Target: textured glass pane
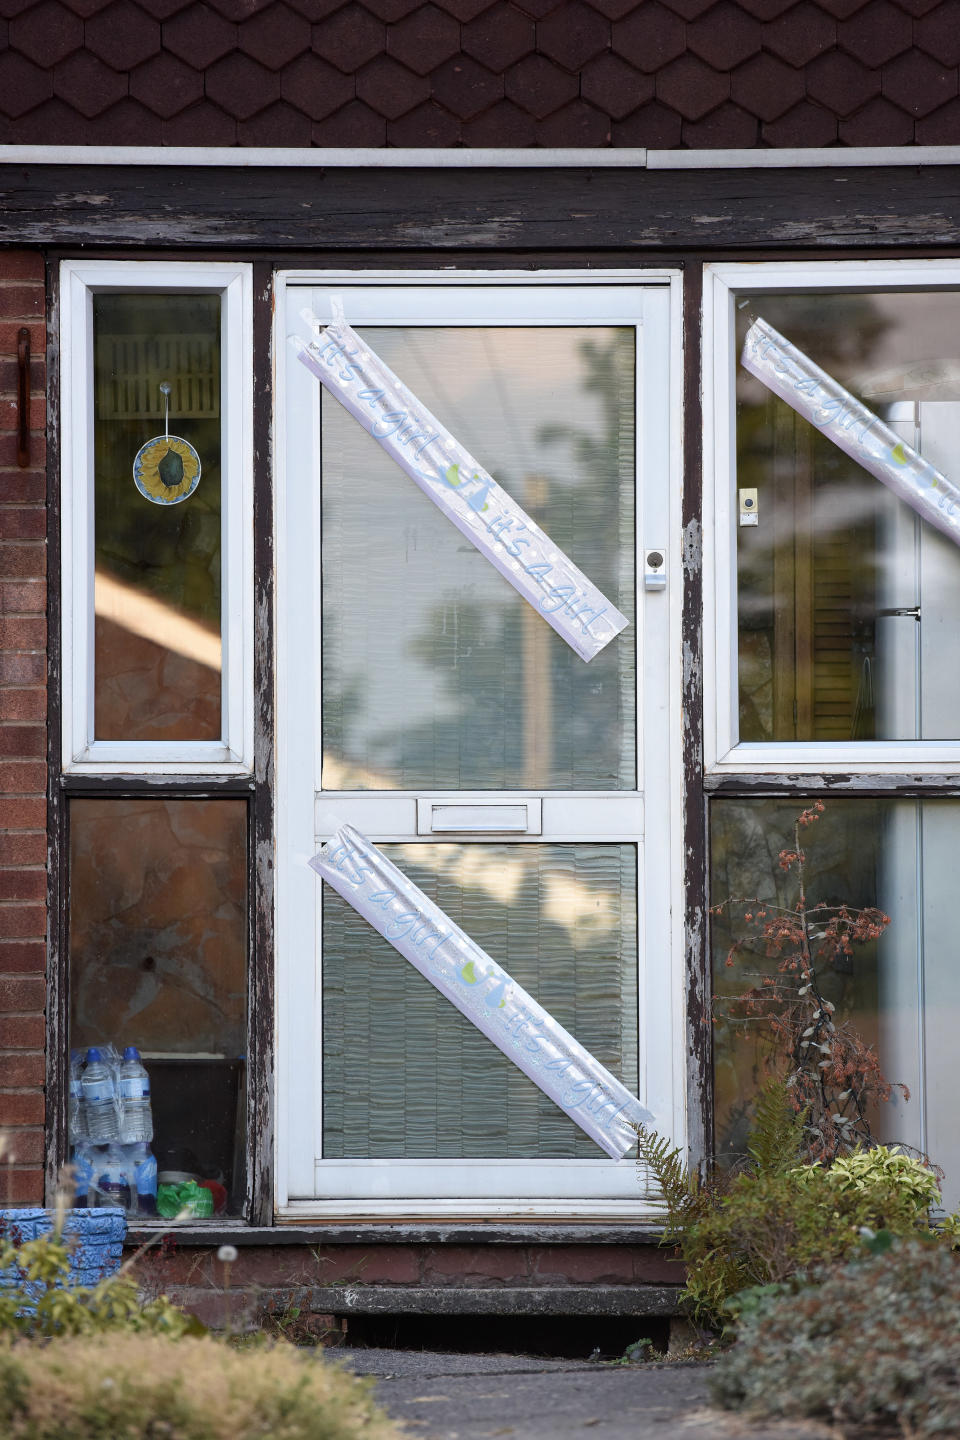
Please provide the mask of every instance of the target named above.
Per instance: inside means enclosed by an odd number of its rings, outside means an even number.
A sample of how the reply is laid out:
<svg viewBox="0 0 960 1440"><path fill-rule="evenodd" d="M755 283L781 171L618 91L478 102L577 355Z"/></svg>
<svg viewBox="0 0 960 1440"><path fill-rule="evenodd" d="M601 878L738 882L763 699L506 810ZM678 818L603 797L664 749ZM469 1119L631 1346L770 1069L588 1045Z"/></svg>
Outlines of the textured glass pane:
<svg viewBox="0 0 960 1440"><path fill-rule="evenodd" d="M331 889L324 886L324 1157L497 1158L602 1157L595 1143ZM636 849L629 845L383 845L383 850L432 899L630 1089L637 1087L637 974Z"/></svg>
<svg viewBox="0 0 960 1440"><path fill-rule="evenodd" d="M635 684L632 629L586 665L436 508L334 399L323 395L324 788L492 788L620 789L635 786ZM634 332L626 329L422 329L366 329L365 338L417 395L606 595L632 620L634 608Z"/></svg>
<svg viewBox="0 0 960 1440"><path fill-rule="evenodd" d="M808 904L876 906L891 919L881 938L835 957L832 965L818 971L824 995L836 1005L835 1020L849 1020L864 1040L875 1047L888 1080L906 1084L912 1097L907 1102L895 1092L890 1102L876 1106L869 1116L875 1138L908 1144L928 1155L946 1171L945 1198L951 1208L960 1201L960 1124L956 1104L955 1049L960 1023L960 967L956 962L956 921L952 896L956 855L960 840L960 804L951 800L853 799L828 799L821 819L802 832ZM714 984L719 1009L714 1034L717 1150L721 1154L743 1153L751 1100L761 1075L766 1024L757 1018L751 1038L736 1032L725 1018L727 999L775 974L778 961L767 956L757 921L731 924L725 915L713 917ZM793 824L804 800L717 800L712 806L712 904L731 896L756 897L792 909L797 903L796 874L779 867L779 851L793 848ZM732 940L753 934L752 946L731 965L726 963ZM752 913L756 907L739 906L734 914Z"/></svg>
<svg viewBox="0 0 960 1440"><path fill-rule="evenodd" d="M242 1116L246 1043L247 866L245 801L239 800L164 800L76 799L70 805L70 1044L74 1050L111 1042L119 1051L130 1044L140 1049L151 1078L155 1129L154 1150L160 1171L180 1171L221 1182L228 1190L232 1209L243 1202Z"/></svg>
<svg viewBox="0 0 960 1440"><path fill-rule="evenodd" d="M133 295L94 296L95 372L95 738L113 740L215 740L221 737L220 302L218 295ZM140 493L131 473L138 451L149 440L166 435L161 383L171 384L169 434L186 440L199 455L202 470L196 490L176 503L155 503ZM177 492L157 485L161 498ZM171 482L179 477L160 468Z"/></svg>
<svg viewBox="0 0 960 1440"><path fill-rule="evenodd" d="M960 550L741 367L737 366L737 486L757 489L757 525L738 527L740 738L745 741L953 738L960 734L954 677L960 660ZM738 322L739 347L753 311L761 315L956 482L960 445L960 295L949 293L823 295L753 296Z"/></svg>

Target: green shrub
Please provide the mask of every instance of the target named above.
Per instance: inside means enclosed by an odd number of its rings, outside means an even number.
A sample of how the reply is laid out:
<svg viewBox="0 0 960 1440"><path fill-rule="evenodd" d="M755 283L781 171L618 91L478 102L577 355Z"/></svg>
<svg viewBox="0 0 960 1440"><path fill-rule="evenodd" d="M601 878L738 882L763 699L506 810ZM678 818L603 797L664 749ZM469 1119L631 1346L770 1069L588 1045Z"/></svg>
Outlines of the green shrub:
<svg viewBox="0 0 960 1440"><path fill-rule="evenodd" d="M135 1440L303 1440L399 1440L399 1431L374 1405L368 1385L318 1357L316 1350L305 1356L290 1346L239 1351L208 1338L186 1338L174 1345L159 1336L121 1335L61 1339L44 1345L0 1343L0 1433L8 1440Z"/></svg>
<svg viewBox="0 0 960 1440"><path fill-rule="evenodd" d="M750 1165L736 1174L715 1171L705 1183L684 1165L681 1154L655 1135L640 1132L640 1156L660 1185L667 1212L665 1243L675 1245L688 1270L683 1299L697 1321L722 1330L733 1316L733 1298L746 1289L782 1284L814 1267L844 1260L860 1249L862 1228L903 1236L931 1232L929 1209L940 1198L936 1175L929 1167L894 1148L879 1146L838 1158L829 1166L796 1163L803 1150L804 1114L795 1112L783 1082L770 1082L758 1097L756 1127L748 1143Z"/></svg>
<svg viewBox="0 0 960 1440"><path fill-rule="evenodd" d="M960 1258L948 1246L919 1241L895 1243L885 1251L814 1276L815 1284L797 1287L786 1295L759 1296L739 1321L737 1343L720 1358L713 1382L715 1396L726 1408L743 1408L758 1415L819 1417L839 1425L897 1425L902 1433L920 1439L960 1435Z"/></svg>
<svg viewBox="0 0 960 1440"><path fill-rule="evenodd" d="M0 1241L0 1335L7 1334L49 1337L123 1330L161 1334L171 1338L204 1330L193 1317L185 1315L163 1295L143 1305L133 1276L128 1266L93 1287L68 1287L64 1284L69 1274L69 1252L62 1240L53 1235L47 1235L19 1245L7 1240Z"/></svg>

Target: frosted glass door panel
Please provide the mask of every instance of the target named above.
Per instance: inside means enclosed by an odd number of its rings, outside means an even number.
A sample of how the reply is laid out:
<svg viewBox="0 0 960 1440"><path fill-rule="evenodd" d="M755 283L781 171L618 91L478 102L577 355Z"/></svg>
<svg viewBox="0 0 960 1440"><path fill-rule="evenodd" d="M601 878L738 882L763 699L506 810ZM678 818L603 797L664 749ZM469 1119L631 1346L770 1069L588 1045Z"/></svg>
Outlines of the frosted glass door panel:
<svg viewBox="0 0 960 1440"><path fill-rule="evenodd" d="M324 1158L602 1158L595 1144L529 1079L328 886L323 889ZM637 849L632 845L384 844L382 851L632 1091L637 1088Z"/></svg>
<svg viewBox="0 0 960 1440"><path fill-rule="evenodd" d="M323 573L323 785L325 789L506 789L613 790L636 787L635 642L632 628L586 665L429 501L335 399L322 395ZM632 622L634 613L635 331L631 328L367 328L362 334L411 389Z"/></svg>

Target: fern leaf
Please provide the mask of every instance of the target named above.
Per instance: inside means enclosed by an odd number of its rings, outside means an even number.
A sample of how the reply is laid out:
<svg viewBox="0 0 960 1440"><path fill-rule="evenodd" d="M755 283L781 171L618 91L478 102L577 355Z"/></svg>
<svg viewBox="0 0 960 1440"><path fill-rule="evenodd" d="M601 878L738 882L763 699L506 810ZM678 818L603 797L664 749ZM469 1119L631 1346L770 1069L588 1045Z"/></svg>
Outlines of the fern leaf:
<svg viewBox="0 0 960 1440"><path fill-rule="evenodd" d="M804 1131L807 1110L795 1111L787 1082L781 1079L772 1079L765 1084L757 1095L753 1127L747 1141L747 1148L757 1175L781 1174L801 1163L805 1152Z"/></svg>

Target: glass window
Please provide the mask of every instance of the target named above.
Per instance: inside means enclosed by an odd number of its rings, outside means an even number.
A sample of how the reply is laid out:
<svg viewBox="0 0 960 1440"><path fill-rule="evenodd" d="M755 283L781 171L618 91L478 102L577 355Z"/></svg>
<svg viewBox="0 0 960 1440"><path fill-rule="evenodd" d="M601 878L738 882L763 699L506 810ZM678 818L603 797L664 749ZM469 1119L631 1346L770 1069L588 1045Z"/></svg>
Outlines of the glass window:
<svg viewBox="0 0 960 1440"><path fill-rule="evenodd" d="M99 740L219 740L223 729L221 710L221 374L220 353L221 303L219 294L109 294L94 295L95 634L94 735ZM168 407L169 434L188 444L166 445ZM161 386L169 386L168 406ZM141 467L135 484L134 461Z"/></svg>
<svg viewBox="0 0 960 1440"><path fill-rule="evenodd" d="M830 438L738 364L736 385L737 599L739 739L746 742L803 741L944 740L960 737L954 678L960 661L960 549L833 443ZM862 289L854 293L768 293L745 296L737 318L737 356L751 321L759 315L956 483L960 420L960 293Z"/></svg>
<svg viewBox="0 0 960 1440"><path fill-rule="evenodd" d="M875 1138L906 1144L929 1156L945 1170L944 1202L951 1209L960 1201L960 1127L955 1100L955 1048L960 1015L960 967L956 962L956 922L953 910L953 860L960 842L960 802L948 799L827 799L818 819L801 830L810 942L817 960L817 977L822 993L835 1007L834 1022L849 1024L875 1051L887 1080L908 1087L909 1101L895 1088L888 1102L876 1105L867 1116ZM716 1142L718 1155L742 1154L752 1095L764 1075L771 1034L765 1002L758 1010L738 1002L748 990L762 991L779 976L795 994L796 980L777 969L784 957L768 941L766 927L782 914L794 922L799 898L796 865L782 868L781 851L795 852L794 821L811 799L721 799L712 802L711 893L714 907L731 897L741 901L713 918L715 1025ZM826 923L840 905L877 908L888 920L876 938L835 947L824 938ZM731 957L731 946L745 940L744 948Z"/></svg>
<svg viewBox="0 0 960 1440"><path fill-rule="evenodd" d="M555 634L471 543L434 507L334 398L322 395L324 666L323 675L323 784L325 789L502 789L617 790L636 786L634 644L612 643L587 665ZM364 328L362 332L376 352L625 615L634 618L635 330L605 327L426 327Z"/></svg>
<svg viewBox="0 0 960 1440"><path fill-rule="evenodd" d="M247 961L247 807L244 799L89 799L70 803L70 1046L82 1055L90 1047L138 1048L151 1082L154 1131L153 1147L161 1185L177 1176L209 1183L217 1204L236 1214L244 1205L244 1129Z"/></svg>
<svg viewBox="0 0 960 1440"><path fill-rule="evenodd" d="M329 886L323 888L324 1157L499 1158L597 1158L595 1143ZM485 949L607 1068L634 1091L637 1084L637 853L634 845L544 844L418 845L382 845L383 851L478 944Z"/></svg>

